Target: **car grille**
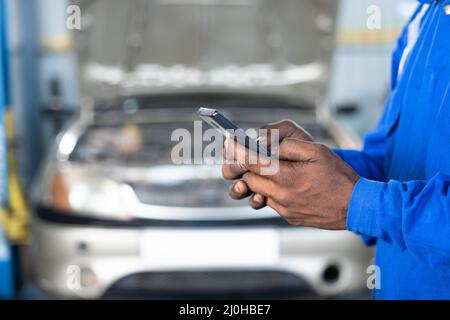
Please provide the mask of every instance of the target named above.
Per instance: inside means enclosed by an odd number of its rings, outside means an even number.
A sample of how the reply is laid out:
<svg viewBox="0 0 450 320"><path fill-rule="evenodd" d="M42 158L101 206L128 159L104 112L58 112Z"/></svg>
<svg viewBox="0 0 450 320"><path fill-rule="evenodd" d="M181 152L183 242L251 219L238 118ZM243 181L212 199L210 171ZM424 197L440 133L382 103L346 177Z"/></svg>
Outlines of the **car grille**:
<svg viewBox="0 0 450 320"><path fill-rule="evenodd" d="M304 279L286 272L262 270L264 271L227 271L163 272L150 272L134 274L121 279L111 286L105 293L103 298L108 299L162 299L166 298L187 299L191 298L200 299L246 299L295 297L300 298L314 298L314 292Z"/></svg>

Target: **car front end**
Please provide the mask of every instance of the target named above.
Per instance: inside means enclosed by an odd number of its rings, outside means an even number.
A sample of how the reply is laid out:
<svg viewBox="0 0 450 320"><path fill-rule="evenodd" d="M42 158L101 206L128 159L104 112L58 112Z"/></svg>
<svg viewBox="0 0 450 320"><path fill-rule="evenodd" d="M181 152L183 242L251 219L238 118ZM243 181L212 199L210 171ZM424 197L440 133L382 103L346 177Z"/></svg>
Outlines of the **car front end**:
<svg viewBox="0 0 450 320"><path fill-rule="evenodd" d="M290 226L269 208L254 212L245 201L232 201L227 194L229 183L222 179L220 164L208 161L203 152L191 154L192 164L178 164L173 161L174 146L179 143L172 134L180 128L192 136L192 145L199 143L202 151L209 143L204 138L205 126L198 129L197 107L208 106L217 108L244 129L255 128L275 120L290 119L299 123L319 141L332 147L357 148L360 142L353 134L331 119L326 101L327 83L337 5L335 1L281 1L276 11L270 11L272 1L238 1L228 4L167 1L104 1L80 2L91 25L77 38L81 70L83 102L81 113L60 133L53 149L48 155L34 189L33 246L36 277L39 288L55 297L91 299L95 298L226 297L340 297L364 291L372 251L365 247L359 237L346 231L328 231ZM119 18L111 27L109 12L125 12L134 19L131 27ZM278 14L285 16L286 24L276 22ZM108 44L100 44L99 38L111 40ZM303 30L302 39L298 39L298 30ZM264 16L254 12L273 12ZM292 46L293 38L301 42ZM164 29L165 39L159 36Z"/></svg>

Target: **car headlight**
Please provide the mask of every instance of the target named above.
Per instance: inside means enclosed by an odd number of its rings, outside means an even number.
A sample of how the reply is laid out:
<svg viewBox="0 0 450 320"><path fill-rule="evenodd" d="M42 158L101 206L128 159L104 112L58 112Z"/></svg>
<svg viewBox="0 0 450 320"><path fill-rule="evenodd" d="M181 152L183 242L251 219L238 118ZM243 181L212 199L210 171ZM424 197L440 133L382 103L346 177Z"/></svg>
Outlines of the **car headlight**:
<svg viewBox="0 0 450 320"><path fill-rule="evenodd" d="M40 194L41 202L53 208L62 213L85 215L104 218L111 218L125 220L131 217L130 211L131 203L135 197L134 192L131 187L100 175L95 175L95 170L89 170L89 168L78 168L70 166L64 168L60 168L48 173L48 175L41 186Z"/></svg>

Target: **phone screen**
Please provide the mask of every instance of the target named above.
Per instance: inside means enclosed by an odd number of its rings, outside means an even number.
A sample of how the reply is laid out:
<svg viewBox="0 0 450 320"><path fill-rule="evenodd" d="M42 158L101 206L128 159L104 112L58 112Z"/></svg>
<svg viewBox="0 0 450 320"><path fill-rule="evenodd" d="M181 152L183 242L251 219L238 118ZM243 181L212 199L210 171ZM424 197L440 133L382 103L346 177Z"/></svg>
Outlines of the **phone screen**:
<svg viewBox="0 0 450 320"><path fill-rule="evenodd" d="M237 142L243 145L248 149L268 157L271 157L270 152L261 146L253 139L246 134L244 130L240 128L218 111L214 109L204 108L200 108L198 111L199 116L212 127L220 131L226 138L234 137Z"/></svg>

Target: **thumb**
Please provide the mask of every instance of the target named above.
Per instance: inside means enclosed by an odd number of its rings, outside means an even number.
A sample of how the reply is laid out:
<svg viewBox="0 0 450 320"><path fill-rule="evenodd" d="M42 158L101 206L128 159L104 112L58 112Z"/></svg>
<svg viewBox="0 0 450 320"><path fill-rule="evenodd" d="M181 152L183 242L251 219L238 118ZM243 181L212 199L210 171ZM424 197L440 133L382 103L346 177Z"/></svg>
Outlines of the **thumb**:
<svg viewBox="0 0 450 320"><path fill-rule="evenodd" d="M278 136L280 142L286 138L292 138L299 139L307 141L313 141L313 139L309 133L296 123L290 120L282 120L277 122L276 122L265 125L260 129L265 129L269 132L267 134L269 143L272 142L271 134L273 130L278 130Z"/></svg>
<svg viewBox="0 0 450 320"><path fill-rule="evenodd" d="M286 138L280 145L278 155L280 160L296 162L313 162L317 160L319 154L319 150L322 145L317 143L312 142L303 140L290 138Z"/></svg>

